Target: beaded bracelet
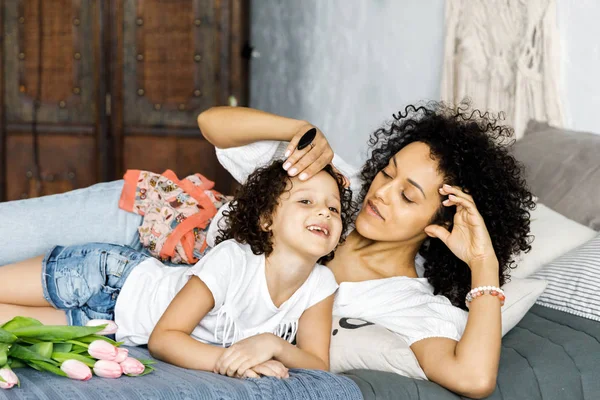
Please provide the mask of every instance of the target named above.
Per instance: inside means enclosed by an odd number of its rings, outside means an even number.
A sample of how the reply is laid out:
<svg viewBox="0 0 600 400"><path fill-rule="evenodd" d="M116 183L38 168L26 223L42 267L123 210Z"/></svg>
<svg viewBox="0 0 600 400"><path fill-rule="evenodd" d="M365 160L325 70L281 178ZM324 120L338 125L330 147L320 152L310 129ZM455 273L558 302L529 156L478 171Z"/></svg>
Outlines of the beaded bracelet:
<svg viewBox="0 0 600 400"><path fill-rule="evenodd" d="M486 294L489 294L493 296L497 296L500 301L502 307L505 302L505 295L503 290L497 287L493 286L481 286L483 287L478 287L471 290L466 296L465 300L467 308L469 308L470 303L475 299Z"/></svg>

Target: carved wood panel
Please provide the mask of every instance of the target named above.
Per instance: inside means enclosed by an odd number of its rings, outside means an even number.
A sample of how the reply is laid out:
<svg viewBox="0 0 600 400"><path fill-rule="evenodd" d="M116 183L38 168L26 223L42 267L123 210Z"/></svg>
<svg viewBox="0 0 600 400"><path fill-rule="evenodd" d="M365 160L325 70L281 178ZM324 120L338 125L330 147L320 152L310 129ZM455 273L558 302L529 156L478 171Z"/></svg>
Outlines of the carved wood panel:
<svg viewBox="0 0 600 400"><path fill-rule="evenodd" d="M0 201L62 192L101 181L119 179L127 168L139 168L162 172L167 167L181 176L199 172L216 181L219 190L228 191L234 181L219 165L211 145L203 139L196 125L196 114L212 106L228 104L231 97L240 105L246 105L248 61L242 57L242 49L248 37L248 0L0 0ZM37 125L39 176L36 167L32 130L34 115ZM34 104L38 97L40 105L35 113Z"/></svg>

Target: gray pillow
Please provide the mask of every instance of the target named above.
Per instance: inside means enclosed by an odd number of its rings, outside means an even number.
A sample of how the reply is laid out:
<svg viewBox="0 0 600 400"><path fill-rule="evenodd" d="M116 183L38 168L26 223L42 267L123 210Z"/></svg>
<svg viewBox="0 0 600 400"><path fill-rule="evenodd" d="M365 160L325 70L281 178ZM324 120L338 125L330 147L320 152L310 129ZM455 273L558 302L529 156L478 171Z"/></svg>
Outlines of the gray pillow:
<svg viewBox="0 0 600 400"><path fill-rule="evenodd" d="M595 230L600 230L600 135L588 133L571 131L552 127L545 123L530 121L523 138L516 142L511 150L514 156L525 165L525 176L533 194L538 197L540 202L563 215Z"/></svg>
<svg viewBox="0 0 600 400"><path fill-rule="evenodd" d="M536 303L538 304L594 320L600 321L600 234L597 237L553 261L531 276L531 278L547 280L546 289Z"/></svg>

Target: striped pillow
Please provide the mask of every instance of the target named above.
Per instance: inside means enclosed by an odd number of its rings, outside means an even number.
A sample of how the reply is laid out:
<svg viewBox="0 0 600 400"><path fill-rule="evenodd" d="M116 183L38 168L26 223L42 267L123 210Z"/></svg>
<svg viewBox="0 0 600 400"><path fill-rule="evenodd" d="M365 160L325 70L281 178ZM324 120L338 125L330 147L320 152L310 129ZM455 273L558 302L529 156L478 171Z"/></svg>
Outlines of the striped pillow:
<svg viewBox="0 0 600 400"><path fill-rule="evenodd" d="M590 319L600 321L600 234L586 243L553 261L531 276L533 278L546 280L548 284L543 294L538 298L538 304Z"/></svg>

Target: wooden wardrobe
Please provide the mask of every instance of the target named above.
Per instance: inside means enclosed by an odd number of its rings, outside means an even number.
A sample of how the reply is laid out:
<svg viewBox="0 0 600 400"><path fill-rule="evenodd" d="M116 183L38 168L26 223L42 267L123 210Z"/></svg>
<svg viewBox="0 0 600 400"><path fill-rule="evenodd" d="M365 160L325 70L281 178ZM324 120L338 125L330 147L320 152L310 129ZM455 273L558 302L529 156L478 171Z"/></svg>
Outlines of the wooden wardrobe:
<svg viewBox="0 0 600 400"><path fill-rule="evenodd" d="M157 172L171 169L181 177L198 172L217 182L217 191L230 192L234 181L216 160L213 146L203 139L195 123L198 113L214 105L246 105L248 97L249 0L0 0L0 200L13 200L63 192L105 181L120 179L126 169L145 169Z"/></svg>

